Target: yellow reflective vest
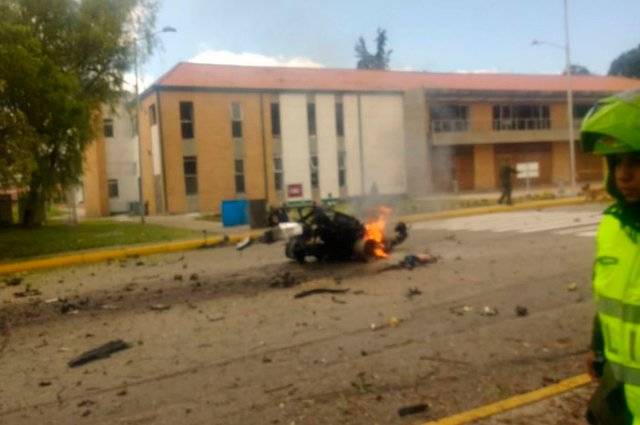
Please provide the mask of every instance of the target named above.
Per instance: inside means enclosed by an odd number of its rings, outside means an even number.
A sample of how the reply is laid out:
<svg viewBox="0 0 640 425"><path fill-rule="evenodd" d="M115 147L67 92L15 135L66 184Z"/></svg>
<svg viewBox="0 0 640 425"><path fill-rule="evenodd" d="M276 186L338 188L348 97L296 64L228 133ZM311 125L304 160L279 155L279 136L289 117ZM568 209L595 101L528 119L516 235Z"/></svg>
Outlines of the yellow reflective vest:
<svg viewBox="0 0 640 425"><path fill-rule="evenodd" d="M594 268L594 292L604 343L605 358L611 367L617 380L625 384L625 395L629 408L634 416L634 424L640 424L640 257L639 232L631 226L625 225L616 213L617 205L606 210L598 230L596 258Z"/></svg>

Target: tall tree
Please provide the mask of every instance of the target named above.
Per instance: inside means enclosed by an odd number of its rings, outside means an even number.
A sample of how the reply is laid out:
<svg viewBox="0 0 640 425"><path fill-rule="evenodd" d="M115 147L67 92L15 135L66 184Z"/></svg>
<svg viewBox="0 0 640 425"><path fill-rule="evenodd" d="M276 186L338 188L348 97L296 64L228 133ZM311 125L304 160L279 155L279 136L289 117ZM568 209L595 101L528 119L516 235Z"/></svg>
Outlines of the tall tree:
<svg viewBox="0 0 640 425"><path fill-rule="evenodd" d="M387 45L388 39L386 34L386 30L378 28L377 31L377 35L375 40L376 44L376 54L373 54L368 51L364 38L360 36L355 46L356 57L358 58L357 69L378 69L385 70L389 68L390 56L393 51L391 50L387 50Z"/></svg>
<svg viewBox="0 0 640 425"><path fill-rule="evenodd" d="M621 54L610 64L609 75L632 77L633 78L640 78L640 44L638 46Z"/></svg>
<svg viewBox="0 0 640 425"><path fill-rule="evenodd" d="M21 219L24 226L37 226L45 220L45 204L55 193L78 183L82 173L83 152L95 135L97 112L103 104L114 104L122 93L123 76L133 65L134 43L140 43L148 53L153 46L153 28L155 24L156 4L151 0L0 0L0 84L3 88L0 99L0 146L10 146L12 140L24 137L32 142L27 161L19 161L20 155L12 163L20 166L20 181L7 177L5 183L19 183L25 191L20 199ZM0 178L13 174L5 169Z"/></svg>

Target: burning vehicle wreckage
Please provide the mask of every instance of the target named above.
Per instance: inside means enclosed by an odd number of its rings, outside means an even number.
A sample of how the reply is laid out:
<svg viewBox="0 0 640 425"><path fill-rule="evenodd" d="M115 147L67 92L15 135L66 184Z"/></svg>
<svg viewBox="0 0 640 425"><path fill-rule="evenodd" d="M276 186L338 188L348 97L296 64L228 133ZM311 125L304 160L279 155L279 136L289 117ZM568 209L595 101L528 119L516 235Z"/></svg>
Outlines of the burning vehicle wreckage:
<svg viewBox="0 0 640 425"><path fill-rule="evenodd" d="M363 223L353 216L330 209L314 205L305 214L300 210L300 219L296 222L288 221L287 215L281 211L279 217L272 221L273 226L267 230L261 239L265 243L271 243L280 240L285 240L285 256L302 264L310 257L320 261L333 262L337 261L364 260L371 258L386 258L393 248L404 241L408 236L408 230L406 224L402 222L397 223L394 228L394 235L389 238L386 234L386 228L391 216L391 209L384 207L377 208L371 219Z"/></svg>

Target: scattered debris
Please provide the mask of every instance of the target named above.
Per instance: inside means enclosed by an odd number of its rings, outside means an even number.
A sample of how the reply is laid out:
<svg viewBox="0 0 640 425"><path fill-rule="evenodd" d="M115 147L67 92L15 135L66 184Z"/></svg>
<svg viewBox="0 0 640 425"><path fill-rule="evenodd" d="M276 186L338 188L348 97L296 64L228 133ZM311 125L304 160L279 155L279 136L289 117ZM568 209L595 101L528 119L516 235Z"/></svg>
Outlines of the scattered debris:
<svg viewBox="0 0 640 425"><path fill-rule="evenodd" d="M271 281L270 286L273 287L277 287L288 288L296 285L300 282L289 272L285 272L281 275L277 276Z"/></svg>
<svg viewBox="0 0 640 425"><path fill-rule="evenodd" d="M312 295L329 293L332 294L340 294L345 293L349 291L349 289L344 289L322 288L316 288L314 289L308 290L300 292L294 295L294 298L298 299L299 298L303 298Z"/></svg>
<svg viewBox="0 0 640 425"><path fill-rule="evenodd" d="M352 386L357 389L360 393L369 393L373 390L373 385L369 382L366 379L366 372L359 372L357 376L356 380L351 382L351 386Z"/></svg>
<svg viewBox="0 0 640 425"><path fill-rule="evenodd" d="M366 357L368 354L368 352L364 350L361 350L360 354L362 355L360 356Z"/></svg>
<svg viewBox="0 0 640 425"><path fill-rule="evenodd" d="M145 263L142 261L140 260L136 262L135 265L138 266L143 266Z"/></svg>
<svg viewBox="0 0 640 425"><path fill-rule="evenodd" d="M570 291L576 291L578 287L578 285L574 282L573 282L567 286L567 290Z"/></svg>
<svg viewBox="0 0 640 425"><path fill-rule="evenodd" d="M334 296L332 296L331 299L334 303L341 304L346 304L347 302L343 300L341 300L337 298Z"/></svg>
<svg viewBox="0 0 640 425"><path fill-rule="evenodd" d="M40 381L39 384L40 387L46 387L51 385L52 384L51 381Z"/></svg>
<svg viewBox="0 0 640 425"><path fill-rule="evenodd" d="M408 289L406 296L408 299L412 299L414 296L418 296L422 294L422 293L417 287L413 287Z"/></svg>
<svg viewBox="0 0 640 425"><path fill-rule="evenodd" d="M494 316L498 314L498 310L496 308L488 306L484 306L483 310L479 313L484 316Z"/></svg>
<svg viewBox="0 0 640 425"><path fill-rule="evenodd" d="M238 243L236 245L236 250L241 251L249 247L253 242L253 241L250 237L246 237Z"/></svg>
<svg viewBox="0 0 640 425"><path fill-rule="evenodd" d="M177 281L181 281L183 280L183 276L180 274L175 274L174 276L174 280Z"/></svg>
<svg viewBox="0 0 640 425"><path fill-rule="evenodd" d="M113 304L103 304L102 306L101 304L101 309L106 310L114 310L118 309L118 306Z"/></svg>
<svg viewBox="0 0 640 425"><path fill-rule="evenodd" d="M131 345L121 340L113 340L94 349L85 352L68 362L68 366L72 368L77 367L96 360L104 359L110 357L113 353L130 348L131 348Z"/></svg>
<svg viewBox="0 0 640 425"><path fill-rule="evenodd" d="M86 407L97 404L97 403L91 400L87 399L82 401L77 404L77 407Z"/></svg>
<svg viewBox="0 0 640 425"><path fill-rule="evenodd" d="M406 256L396 264L389 265L380 269L380 272L403 269L412 270L416 267L434 263L438 262L438 257L427 254L419 254L417 255L411 254Z"/></svg>
<svg viewBox="0 0 640 425"><path fill-rule="evenodd" d="M516 315L520 317L524 317L528 315L528 310L526 307L518 305L517 307L516 305L515 311Z"/></svg>
<svg viewBox="0 0 640 425"><path fill-rule="evenodd" d="M74 314L78 312L79 308L77 305L70 302L66 299L59 299L60 304L61 302L60 308L60 312L63 314L71 313Z"/></svg>
<svg viewBox="0 0 640 425"><path fill-rule="evenodd" d="M272 359L268 357L266 357L266 356L262 358L262 363L272 363Z"/></svg>
<svg viewBox="0 0 640 425"><path fill-rule="evenodd" d="M122 390L116 393L117 396L123 396L128 394L128 391L125 389Z"/></svg>
<svg viewBox="0 0 640 425"><path fill-rule="evenodd" d="M214 317L206 316L207 320L211 322L215 322L220 321L225 319L225 316L223 315L220 315L216 316L212 316Z"/></svg>
<svg viewBox="0 0 640 425"><path fill-rule="evenodd" d="M391 316L389 319L388 323L390 327L396 327L400 324L401 320L394 316Z"/></svg>
<svg viewBox="0 0 640 425"><path fill-rule="evenodd" d="M170 309L170 305L162 304L155 304L148 307L152 310L157 311L162 311Z"/></svg>
<svg viewBox="0 0 640 425"><path fill-rule="evenodd" d="M463 316L466 313L473 311L473 307L472 306L464 305L465 306L450 307L450 312L459 316Z"/></svg>
<svg viewBox="0 0 640 425"><path fill-rule="evenodd" d="M89 410L85 410L81 415L82 417L86 417L90 415L91 413L91 411Z"/></svg>
<svg viewBox="0 0 640 425"><path fill-rule="evenodd" d="M199 277L197 273L192 273L189 277L190 280L192 281L196 281L200 278Z"/></svg>
<svg viewBox="0 0 640 425"><path fill-rule="evenodd" d="M33 296L38 296L42 294L40 290L34 289L31 288L30 284L27 284L24 291L16 292L12 295L17 298L21 298Z"/></svg>
<svg viewBox="0 0 640 425"><path fill-rule="evenodd" d="M23 280L23 278L18 276L15 276L5 279L5 282L6 286L17 286L21 284Z"/></svg>
<svg viewBox="0 0 640 425"><path fill-rule="evenodd" d="M55 297L57 298L54 298L48 299L43 302L46 304L50 304L55 303L59 301L59 298Z"/></svg>
<svg viewBox="0 0 640 425"><path fill-rule="evenodd" d="M428 410L429 406L430 405L423 403L419 403L421 404L418 404L407 406L402 407L398 409L398 415L402 417L415 414L424 412Z"/></svg>

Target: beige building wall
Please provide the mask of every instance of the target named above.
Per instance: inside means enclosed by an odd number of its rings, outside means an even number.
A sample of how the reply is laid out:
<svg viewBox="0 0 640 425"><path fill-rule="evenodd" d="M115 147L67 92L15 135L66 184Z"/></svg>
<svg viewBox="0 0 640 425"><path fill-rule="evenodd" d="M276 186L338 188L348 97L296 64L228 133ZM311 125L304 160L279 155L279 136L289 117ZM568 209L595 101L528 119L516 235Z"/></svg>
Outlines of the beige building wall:
<svg viewBox="0 0 640 425"><path fill-rule="evenodd" d="M416 196L425 195L433 190L430 146L428 144L428 138L429 112L427 108L426 100L423 89L405 92L403 98L403 107L405 138L405 158L407 178L407 189L410 194Z"/></svg>
<svg viewBox="0 0 640 425"><path fill-rule="evenodd" d="M335 109L335 96L332 94L316 94L315 98L316 110L317 132L319 164L319 182L321 197L324 199L331 197L336 198L340 196L340 191L338 177L338 161L337 156L338 146L336 130Z"/></svg>
<svg viewBox="0 0 640 425"><path fill-rule="evenodd" d="M359 95L351 95L343 95L343 103L345 126L346 171L347 181L347 191L349 196L358 196L362 194L361 152L360 147L359 113Z"/></svg>
<svg viewBox="0 0 640 425"><path fill-rule="evenodd" d="M282 146L282 155L284 174L284 188L286 200L291 201L311 200L312 196L310 176L310 167L309 140L307 124L307 98L305 94L295 94L289 93L279 95L280 103ZM288 197L287 186L293 184L302 184L303 192L303 197Z"/></svg>
<svg viewBox="0 0 640 425"><path fill-rule="evenodd" d="M366 193L370 193L376 186L379 194L401 194L406 192L405 141L403 107L403 100L402 95L367 94L361 96L364 170L364 187Z"/></svg>

